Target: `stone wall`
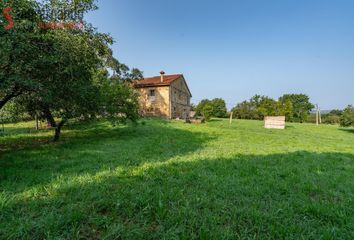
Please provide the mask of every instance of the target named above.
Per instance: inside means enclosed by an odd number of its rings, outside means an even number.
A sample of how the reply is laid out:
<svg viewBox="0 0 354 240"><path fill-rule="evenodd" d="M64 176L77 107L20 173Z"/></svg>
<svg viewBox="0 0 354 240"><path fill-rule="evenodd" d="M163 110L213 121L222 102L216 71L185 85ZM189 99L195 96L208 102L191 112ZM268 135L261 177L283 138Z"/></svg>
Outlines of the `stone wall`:
<svg viewBox="0 0 354 240"><path fill-rule="evenodd" d="M190 108L190 95L186 85L182 77L172 83L171 86L171 108L172 118L177 118L184 119L188 117L189 116Z"/></svg>
<svg viewBox="0 0 354 240"><path fill-rule="evenodd" d="M139 94L140 94L139 101L140 110L140 114L144 116L149 116L164 117L169 118L170 114L169 94L169 88L168 86L165 86L161 87L154 87L138 88ZM150 90L155 90L155 96L154 98L149 96L150 94Z"/></svg>
<svg viewBox="0 0 354 240"><path fill-rule="evenodd" d="M170 86L145 87L137 89L140 95L139 99L140 113L143 116L150 116L172 118L177 118L184 119L189 116L190 108L190 95L184 79L181 77L173 82ZM155 97L151 97L150 91L154 89Z"/></svg>

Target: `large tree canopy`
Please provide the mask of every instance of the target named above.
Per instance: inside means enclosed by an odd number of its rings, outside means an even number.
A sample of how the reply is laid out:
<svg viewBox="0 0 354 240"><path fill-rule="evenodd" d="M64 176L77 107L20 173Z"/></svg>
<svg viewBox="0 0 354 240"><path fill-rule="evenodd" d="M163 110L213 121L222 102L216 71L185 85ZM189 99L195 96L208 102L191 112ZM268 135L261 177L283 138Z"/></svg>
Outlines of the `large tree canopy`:
<svg viewBox="0 0 354 240"><path fill-rule="evenodd" d="M314 105L310 102L310 98L307 95L303 94L286 94L279 98L279 102L283 104L290 102L292 105L292 110L293 114L292 116L292 120L299 122L305 122L307 119L310 112L314 107Z"/></svg>
<svg viewBox="0 0 354 240"><path fill-rule="evenodd" d="M0 29L0 58L1 62L0 81L0 109L11 100L15 98L17 103L26 106L27 111L39 113L56 129L55 140L58 140L61 128L69 118L84 116L106 115L119 117L121 123L127 118L133 120L137 118L135 101L133 91L122 81L137 76L142 77L142 72L136 69L131 70L114 58L110 46L114 41L109 35L100 33L88 23L82 22L83 28L78 29L70 27L64 27L57 29L45 29L38 27L38 23L54 21L64 22L73 21L82 21L82 17L86 12L97 9L93 0L77 0L69 1L57 0L39 1L16 0L12 2L15 27L9 30ZM113 94L122 94L117 104L111 100L118 98ZM112 70L114 74L114 82L109 76L108 69ZM59 119L59 123L55 121L55 117Z"/></svg>
<svg viewBox="0 0 354 240"><path fill-rule="evenodd" d="M266 116L277 116L281 115L286 116L286 120L289 121L303 122L306 121L308 115L312 109L313 109L314 105L310 103L308 95L302 94L285 94L277 101L273 99L266 96L256 95L249 100L250 101L245 101L236 105L232 110L234 114L235 118L248 119L253 119L262 120Z"/></svg>
<svg viewBox="0 0 354 240"><path fill-rule="evenodd" d="M10 100L22 94L33 90L39 87L38 79L34 79L38 76L38 69L36 68L42 60L40 52L41 44L42 44L40 32L35 23L40 20L35 11L36 5L34 1L15 0L11 2L12 8L12 14L15 24L13 28L8 30L1 26L0 29L0 109ZM0 10L8 6L5 1L0 1ZM0 15L2 22L7 22L3 15Z"/></svg>
<svg viewBox="0 0 354 240"><path fill-rule="evenodd" d="M226 104L224 100L220 98L216 98L211 100L207 99L204 99L195 107L197 115L207 117L205 118L216 117L220 117L218 118L226 117L227 113L227 111Z"/></svg>

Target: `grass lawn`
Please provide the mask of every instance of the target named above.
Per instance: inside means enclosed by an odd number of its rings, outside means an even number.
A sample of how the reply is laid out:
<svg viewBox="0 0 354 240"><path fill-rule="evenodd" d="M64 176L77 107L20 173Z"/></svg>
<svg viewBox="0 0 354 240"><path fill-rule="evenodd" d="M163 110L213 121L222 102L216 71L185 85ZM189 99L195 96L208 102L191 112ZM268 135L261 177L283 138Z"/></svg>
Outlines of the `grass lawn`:
<svg viewBox="0 0 354 240"><path fill-rule="evenodd" d="M112 128L109 123L102 122L65 127L62 140L56 144L48 142L53 135L53 131L43 130L37 132L33 130L34 123L24 123L13 125L5 125L5 135L0 137L0 239L354 239L354 129L342 129L337 126L316 126L308 124L289 124L285 130L267 130L262 128L262 122L237 120L230 126L227 120L216 119L204 125L190 125L175 121L147 120L145 125Z"/></svg>

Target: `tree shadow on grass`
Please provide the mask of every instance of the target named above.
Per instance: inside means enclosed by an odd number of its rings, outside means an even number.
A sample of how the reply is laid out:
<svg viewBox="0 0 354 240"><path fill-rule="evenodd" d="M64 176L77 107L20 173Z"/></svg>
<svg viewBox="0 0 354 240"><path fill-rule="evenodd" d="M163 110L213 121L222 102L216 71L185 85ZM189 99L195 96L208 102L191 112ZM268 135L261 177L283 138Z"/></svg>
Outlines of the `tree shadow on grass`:
<svg viewBox="0 0 354 240"><path fill-rule="evenodd" d="M122 137L125 133L124 126L119 126L112 129L111 124L106 121L99 121L83 122L71 121L70 124L65 125L62 131L60 142L56 143L53 142L54 132L54 128L45 128L36 130L32 127L6 127L7 131L0 135L0 157L6 153L19 152L17 151L39 149L48 147L61 145L74 140L85 139L91 138L94 135L105 138L108 137L116 136L118 132L123 134ZM161 126L168 126L169 121L163 119L153 118L153 121L144 118L140 121L148 124L148 125ZM127 125L133 128L135 126L131 123Z"/></svg>
<svg viewBox="0 0 354 240"><path fill-rule="evenodd" d="M354 128L347 128L349 129L343 128L339 128L339 130L350 133L354 133Z"/></svg>
<svg viewBox="0 0 354 240"><path fill-rule="evenodd" d="M53 137L46 136L46 137L40 135L40 131L35 133L29 133L25 136L21 136L19 140L19 138L14 138L9 135L8 139L7 136L3 136L4 138L6 137L7 138L2 140L0 136L1 143L0 141L0 158L3 154L7 153L16 152L23 150L39 148L44 146L45 145L49 144L53 144L53 140L52 142Z"/></svg>
<svg viewBox="0 0 354 240"><path fill-rule="evenodd" d="M16 126L12 127L6 127L7 130L4 134L0 135L0 156L6 153L10 153L25 150L32 150L38 148L38 149L52 146L59 145L71 140L76 139L90 137L90 135L95 134L98 132L107 132L108 130L107 126L102 125L103 122L96 121L88 122L79 124L75 122L65 125L62 131L61 137L61 141L57 143L53 143L54 132L54 128L44 128L36 130L32 127L20 127Z"/></svg>
<svg viewBox="0 0 354 240"><path fill-rule="evenodd" d="M20 238L82 238L99 239L103 238L134 239L251 239L278 239L327 238L350 239L352 232L354 211L352 207L353 184L352 180L353 172L354 155L342 153L316 153L299 151L294 153L266 155L236 155L230 158L214 159L199 159L162 162L148 167L138 166L127 166L123 169L101 172L95 175L88 175L87 179L78 177L67 182L58 183L41 190L33 197L15 201L9 201L2 205L2 217L0 225L0 237L14 236Z"/></svg>
<svg viewBox="0 0 354 240"><path fill-rule="evenodd" d="M174 128L154 122L149 122L147 126L110 128L105 123L86 126L79 126L73 129L62 137L62 141L57 144L44 144L32 149L30 145L23 149L15 152L11 151L6 152L0 155L0 190L12 194L43 186L57 179L69 179L76 176L94 174L101 171L112 169L119 167L139 166L146 163L150 163L163 162L173 158L180 157L194 152L203 147L204 143L214 138L204 133L194 132ZM34 142L36 137L30 136L25 142L30 141ZM42 140L47 138L37 137Z"/></svg>

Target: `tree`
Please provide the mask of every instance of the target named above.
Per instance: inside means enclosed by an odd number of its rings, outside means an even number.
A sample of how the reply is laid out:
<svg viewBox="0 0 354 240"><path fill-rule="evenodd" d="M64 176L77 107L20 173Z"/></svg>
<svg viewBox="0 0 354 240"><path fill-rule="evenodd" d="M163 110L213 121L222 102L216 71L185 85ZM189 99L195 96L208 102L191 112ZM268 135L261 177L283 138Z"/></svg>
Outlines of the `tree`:
<svg viewBox="0 0 354 240"><path fill-rule="evenodd" d="M197 106L194 104L192 102L190 107L192 108L189 110L193 111L196 111Z"/></svg>
<svg viewBox="0 0 354 240"><path fill-rule="evenodd" d="M50 113L54 111L60 120L56 123L52 123L55 128L55 142L59 139L61 129L69 119L79 117L84 115L89 116L101 115L106 116L112 121L116 117L116 123L125 123L127 119L136 120L137 116L137 101L131 90L119 80L115 81L111 79L107 78L106 61L111 58L111 53L109 46L113 41L106 35L101 34L79 33L75 34L64 32L55 32L52 39L55 47L50 51L57 67L50 73L46 75L53 80L51 84L45 87L42 91L33 93L31 98L37 100L36 106L39 106L43 112L50 110L45 114L49 122L54 121ZM54 64L54 62L49 62L49 64Z"/></svg>
<svg viewBox="0 0 354 240"><path fill-rule="evenodd" d="M254 95L249 101L245 101L241 103L236 105L232 110L236 118L261 120L267 115L273 115L276 110L276 102L272 99L265 96L258 95Z"/></svg>
<svg viewBox="0 0 354 240"><path fill-rule="evenodd" d="M260 119L262 119L266 116L274 116L279 114L277 102L275 100L265 96L261 96L257 107L257 111L259 114Z"/></svg>
<svg viewBox="0 0 354 240"><path fill-rule="evenodd" d="M331 110L329 113L323 114L322 115L322 123L329 124L340 124L340 120L343 112L342 110L333 109L335 110Z"/></svg>
<svg viewBox="0 0 354 240"><path fill-rule="evenodd" d="M327 114L323 115L322 116L322 123L329 124L340 124L341 120L341 117L337 115Z"/></svg>
<svg viewBox="0 0 354 240"><path fill-rule="evenodd" d="M118 62L114 64L113 69L114 69L114 73L112 77L112 79L123 81L130 82L134 80L141 80L145 77L143 77L143 72L140 70L136 68L132 68L130 71L130 68L124 64L118 63Z"/></svg>
<svg viewBox="0 0 354 240"><path fill-rule="evenodd" d="M142 71L136 68L132 68L131 71L130 75L129 76L130 79L135 80L142 80L144 78L143 73Z"/></svg>
<svg viewBox="0 0 354 240"><path fill-rule="evenodd" d="M333 111L332 109L329 113L330 115L334 115L341 116L343 112L343 110L335 109Z"/></svg>
<svg viewBox="0 0 354 240"><path fill-rule="evenodd" d="M248 119L263 120L264 116L277 116L282 115L286 116L286 121L305 121L310 111L314 106L309 102L309 98L303 94L288 94L283 96L277 101L273 99L266 96L256 95L252 97L249 101L244 101L236 105L232 110L235 118Z"/></svg>
<svg viewBox="0 0 354 240"><path fill-rule="evenodd" d="M122 81L134 75L138 75L138 69L130 73L128 68L113 57L110 45L114 42L109 35L100 33L89 24L84 22L84 29L37 29L37 21L53 21L58 20L56 15L43 15L37 14L45 8L46 12L66 12L65 16L72 16L72 19L65 18L61 20L79 21L81 15L96 8L94 0L56 1L44 1L40 4L31 5L32 1L19 0L14 2L16 6L15 18L24 20L15 25L13 30L2 32L0 44L0 59L3 60L0 75L0 108L4 106L7 102L14 98L25 106L29 112L39 112L55 129L55 142L59 139L61 129L70 118L85 116L93 116L106 113L111 117L116 116L119 122L123 122L127 119L135 120L137 111L133 91L122 85ZM117 82L111 85L112 90L106 88L108 80L108 68L114 69L117 74ZM113 92L119 94L126 99L113 104ZM55 122L55 117L60 120Z"/></svg>
<svg viewBox="0 0 354 240"><path fill-rule="evenodd" d="M7 4L3 1L0 1L0 10L7 6L12 6L11 14L15 17L16 23L12 29L7 30L1 26L0 29L0 110L10 101L15 98L38 87L38 83L35 78L36 73L37 75L36 66L42 61L40 52L41 44L35 44L41 42L40 31L36 26L35 22L39 21L39 18L35 11L37 5L35 1L20 0L9 2ZM3 14L0 14L1 23L6 21L4 18Z"/></svg>
<svg viewBox="0 0 354 240"><path fill-rule="evenodd" d="M347 127L354 126L354 107L351 105L350 105L346 108L345 108L340 119L340 125L343 127Z"/></svg>
<svg viewBox="0 0 354 240"><path fill-rule="evenodd" d="M125 83L121 81L105 81L101 88L100 87L100 92L102 97L100 107L101 105L100 113L102 116L110 120L114 125L119 124L126 124L128 119L135 123L139 117L139 113L138 111L139 107L138 100L138 94L130 84Z"/></svg>
<svg viewBox="0 0 354 240"><path fill-rule="evenodd" d="M286 121L292 122L293 120L293 107L292 102L288 99L283 101L278 101L277 103L277 107L278 111L277 115L281 115L286 117Z"/></svg>
<svg viewBox="0 0 354 240"><path fill-rule="evenodd" d="M61 129L68 120L68 119L78 117L84 114L94 114L97 112L99 100L99 87L93 82L94 72L98 69L103 68L105 63L102 59L109 53L108 46L111 42L111 39L104 35L100 34L92 34L88 32L53 31L49 34L48 47L48 52L51 56L45 56L47 69L41 69L42 79L47 79L47 84L40 89L32 92L28 95L39 109L43 111L55 129L55 135L54 140L58 141L61 131ZM59 122L54 123L50 112L56 112Z"/></svg>
<svg viewBox="0 0 354 240"><path fill-rule="evenodd" d="M307 95L303 94L286 94L279 98L279 102L282 104L286 104L287 101L291 102L293 110L293 113L291 117L292 120L297 122L301 122L301 123L306 121L308 116L310 112L314 107L314 106L310 101L309 97Z"/></svg>
<svg viewBox="0 0 354 240"><path fill-rule="evenodd" d="M227 111L226 104L224 100L220 98L216 98L212 100L207 99L203 99L195 108L197 115L202 116L204 116L203 111L205 114L205 110L206 108L209 116L210 117L220 117L218 118L226 117L227 113Z"/></svg>
<svg viewBox="0 0 354 240"><path fill-rule="evenodd" d="M243 119L253 119L252 116L252 108L251 103L247 101L243 101L243 102L236 105L231 111L233 112L233 116L234 118Z"/></svg>
<svg viewBox="0 0 354 240"><path fill-rule="evenodd" d="M30 117L26 112L23 105L17 104L15 101L11 100L0 110L0 123L15 122L26 120L30 119Z"/></svg>
<svg viewBox="0 0 354 240"><path fill-rule="evenodd" d="M210 103L212 107L212 116L215 117L222 118L226 117L227 113L227 111L226 104L224 100L220 98L216 98L212 100L211 101Z"/></svg>
<svg viewBox="0 0 354 240"><path fill-rule="evenodd" d="M211 101L207 99L203 99L203 101L202 99L196 107L196 113L198 116L202 116L203 114L203 110L205 106L210 106L212 109L211 105Z"/></svg>
<svg viewBox="0 0 354 240"><path fill-rule="evenodd" d="M204 120L209 120L212 116L213 112L213 109L211 105L208 104L204 106L201 111L202 116L206 119Z"/></svg>

